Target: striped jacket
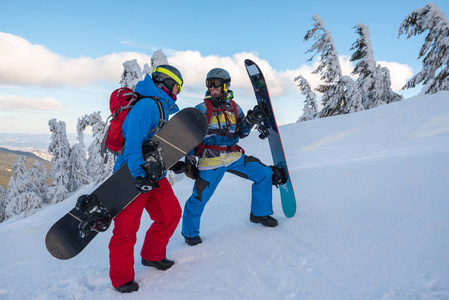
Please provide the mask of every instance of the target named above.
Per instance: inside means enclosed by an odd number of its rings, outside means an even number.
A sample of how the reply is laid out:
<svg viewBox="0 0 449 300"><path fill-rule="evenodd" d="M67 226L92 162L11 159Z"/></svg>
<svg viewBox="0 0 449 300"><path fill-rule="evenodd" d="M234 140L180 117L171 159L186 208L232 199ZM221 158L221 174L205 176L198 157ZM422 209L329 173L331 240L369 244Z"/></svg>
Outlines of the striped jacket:
<svg viewBox="0 0 449 300"><path fill-rule="evenodd" d="M208 132L203 141L204 145L225 146L236 146L240 138L244 138L248 136L254 125L249 123L241 108L237 104L238 117L235 116L232 105L230 101L234 96L231 90L223 100L219 101L214 100L210 96L206 96L203 102L195 106L206 115L207 109L206 101L212 101L215 109L227 109L224 111L213 111L209 124ZM198 155L198 166L199 170L206 170L215 169L222 166L227 166L238 160L242 154L240 151L220 150L215 150L204 148ZM186 164L195 164L196 160L193 150L186 157Z"/></svg>

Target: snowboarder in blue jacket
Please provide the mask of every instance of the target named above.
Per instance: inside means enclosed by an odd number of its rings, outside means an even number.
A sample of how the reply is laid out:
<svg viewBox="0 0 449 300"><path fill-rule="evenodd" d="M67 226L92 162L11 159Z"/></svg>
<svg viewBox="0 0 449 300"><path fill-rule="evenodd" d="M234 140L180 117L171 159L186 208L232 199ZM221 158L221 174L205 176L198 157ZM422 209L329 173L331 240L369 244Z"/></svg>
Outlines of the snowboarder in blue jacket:
<svg viewBox="0 0 449 300"><path fill-rule="evenodd" d="M249 180L253 181L252 190L250 221L254 223L259 223L265 226L274 227L278 225L277 220L272 217L272 184L278 183L283 180L280 170L273 166L266 166L256 157L245 155L243 149L237 145L239 139L247 137L255 124L269 116L269 112L261 105L257 105L245 115L240 107L233 101L233 93L230 89L231 77L226 70L219 68L214 68L206 75L206 82L207 92L203 102L195 107L207 115L209 123L207 136L196 149L195 153L191 152L185 159L185 172L187 176L195 180L193 192L190 198L186 201L183 214L182 231L186 243L192 246L201 243L200 232L200 220L205 206L213 194L216 188L226 172L234 174ZM198 156L198 165L195 157Z"/></svg>
<svg viewBox="0 0 449 300"><path fill-rule="evenodd" d="M114 225L113 234L109 244L110 256L110 276L112 284L119 292L126 293L137 291L139 287L134 277L134 246L136 242L136 234L139 228L142 213L145 208L153 221L145 236L141 252L141 263L145 266L155 267L160 270L165 270L171 267L174 262L166 258L166 247L180 220L182 212L179 202L163 173L159 179L148 175L155 173L150 169L145 169L144 150L145 144L155 133L163 117L167 121L169 115L179 110L175 102L183 84L181 73L171 65L160 65L153 70L152 75L148 75L136 85L135 92L143 96L149 96L158 97L164 113L160 110L155 99L142 97L131 109L122 126L125 143L123 154L118 156L114 167L114 171L118 170L125 162L135 180L136 188L142 193L114 218Z"/></svg>

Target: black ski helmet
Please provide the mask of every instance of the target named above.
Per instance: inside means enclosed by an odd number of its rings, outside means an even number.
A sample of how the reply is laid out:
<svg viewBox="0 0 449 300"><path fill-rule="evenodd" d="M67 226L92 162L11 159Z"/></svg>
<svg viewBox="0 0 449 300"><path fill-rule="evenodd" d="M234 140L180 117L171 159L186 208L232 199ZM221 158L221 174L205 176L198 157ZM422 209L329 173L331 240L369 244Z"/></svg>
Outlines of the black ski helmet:
<svg viewBox="0 0 449 300"><path fill-rule="evenodd" d="M221 68L214 68L207 73L206 80L206 85L208 88L208 90L212 83L212 86L218 86L214 84L213 85L211 80L215 79L219 79L220 80L220 84L223 88L223 92L227 92L230 87L231 78L229 73L225 70Z"/></svg>
<svg viewBox="0 0 449 300"><path fill-rule="evenodd" d="M153 69L152 76L153 81L156 83L160 83L162 84L171 92L175 84L178 84L178 89L179 93L183 84L183 79L180 71L176 68L170 65L159 65Z"/></svg>

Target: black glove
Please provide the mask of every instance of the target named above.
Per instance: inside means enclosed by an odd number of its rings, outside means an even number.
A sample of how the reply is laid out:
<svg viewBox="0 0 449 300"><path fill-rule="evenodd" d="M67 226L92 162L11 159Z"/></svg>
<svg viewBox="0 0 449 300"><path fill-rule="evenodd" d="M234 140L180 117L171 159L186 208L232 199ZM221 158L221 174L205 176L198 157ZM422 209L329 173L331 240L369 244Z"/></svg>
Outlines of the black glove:
<svg viewBox="0 0 449 300"><path fill-rule="evenodd" d="M172 171L176 174L181 174L185 172L185 163L181 161L177 161L173 166L168 169Z"/></svg>
<svg viewBox="0 0 449 300"><path fill-rule="evenodd" d="M247 119L250 123L254 124L258 124L265 119L271 116L271 114L268 103L264 102L261 102L254 107L253 110L248 110L247 115Z"/></svg>
<svg viewBox="0 0 449 300"><path fill-rule="evenodd" d="M154 188L158 188L159 186L157 182L153 181L146 177L139 176L135 178L135 184L137 189L142 193L148 192Z"/></svg>
<svg viewBox="0 0 449 300"><path fill-rule="evenodd" d="M196 180L199 176L199 171L196 165L192 164L186 164L185 167L185 175L190 178L194 180Z"/></svg>

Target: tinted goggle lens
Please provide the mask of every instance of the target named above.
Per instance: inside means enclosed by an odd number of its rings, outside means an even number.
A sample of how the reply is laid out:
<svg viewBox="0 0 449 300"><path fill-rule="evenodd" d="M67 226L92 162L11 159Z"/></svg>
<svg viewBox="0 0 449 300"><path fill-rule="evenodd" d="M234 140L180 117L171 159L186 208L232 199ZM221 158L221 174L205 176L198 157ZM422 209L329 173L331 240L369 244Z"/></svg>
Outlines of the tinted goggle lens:
<svg viewBox="0 0 449 300"><path fill-rule="evenodd" d="M212 79L208 79L206 80L206 84L207 88L215 87L216 88L222 86L223 82L221 79L213 78Z"/></svg>

